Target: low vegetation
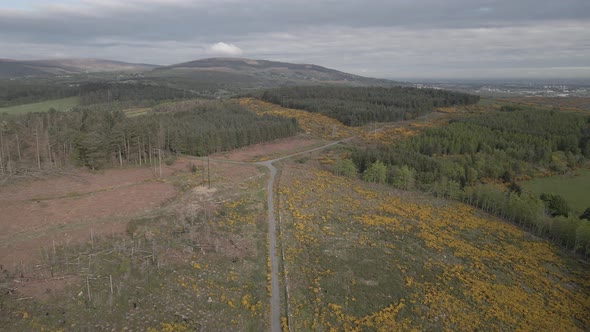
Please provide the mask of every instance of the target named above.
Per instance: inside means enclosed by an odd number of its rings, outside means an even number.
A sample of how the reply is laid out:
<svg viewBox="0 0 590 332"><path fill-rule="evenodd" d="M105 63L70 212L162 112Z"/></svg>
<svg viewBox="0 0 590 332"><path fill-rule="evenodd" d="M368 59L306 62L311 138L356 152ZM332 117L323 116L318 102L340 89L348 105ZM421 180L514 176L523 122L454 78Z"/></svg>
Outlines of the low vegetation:
<svg viewBox="0 0 590 332"><path fill-rule="evenodd" d="M590 202L588 198L588 191L590 187L590 169L579 169L569 174L559 175L555 175L547 177L540 177L521 182L520 184L524 189L541 194L545 193L563 196L575 213L582 213L586 208L590 207Z"/></svg>
<svg viewBox="0 0 590 332"><path fill-rule="evenodd" d="M590 290L590 276L586 267L567 257L556 246L530 235L507 223L484 214L465 204L430 198L420 194L396 191L384 186L371 185L315 169L309 163L286 167L280 189L281 196L282 230L289 313L287 320L292 330L376 330L381 331L404 330L505 330L518 329L583 330L589 323L587 295Z"/></svg>
<svg viewBox="0 0 590 332"><path fill-rule="evenodd" d="M59 243L40 248L41 261L20 271L3 270L0 276L0 327L12 331L107 330L176 331L215 330L242 330L259 331L266 330L268 325L268 306L266 286L266 228L264 202L265 177L261 176L236 181L216 176L215 181L216 187L211 189L190 185L201 183L201 174L187 169L167 179L183 187L183 193L175 200L159 209L135 217L128 223L127 234L105 237L95 236L82 243ZM68 285L51 292L42 287L48 282L63 283L67 281Z"/></svg>
<svg viewBox="0 0 590 332"><path fill-rule="evenodd" d="M509 102L527 106L531 106L536 107L542 106L551 108L555 108L566 111L575 111L584 112L582 111L590 112L590 97L517 97L510 98L504 99Z"/></svg>
<svg viewBox="0 0 590 332"><path fill-rule="evenodd" d="M286 108L270 103L251 98L243 98L239 99L240 105L260 115L270 115L288 118L294 118L303 132L312 136L328 140L334 140L347 138L362 134L360 130L346 126L339 121L321 114L295 109Z"/></svg>

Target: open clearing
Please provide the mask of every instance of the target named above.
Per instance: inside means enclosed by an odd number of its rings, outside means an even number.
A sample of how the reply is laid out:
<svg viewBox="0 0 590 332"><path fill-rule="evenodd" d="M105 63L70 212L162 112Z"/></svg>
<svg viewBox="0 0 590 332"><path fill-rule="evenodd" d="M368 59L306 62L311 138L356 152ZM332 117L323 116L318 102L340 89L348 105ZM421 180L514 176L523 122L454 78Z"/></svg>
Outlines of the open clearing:
<svg viewBox="0 0 590 332"><path fill-rule="evenodd" d="M266 221L266 173L258 166L211 161L211 188L205 185L209 177L204 173L206 162L197 158L186 157L163 169L163 179L155 179L150 168L113 169L98 173L81 171L71 175L50 178L46 180L12 183L0 191L1 207L21 204L21 211L27 207L46 204L43 209L54 208L56 217L48 220L28 220L32 215L17 222L16 210L11 210L14 215L7 223L3 213L3 234L5 240L22 243L12 239L52 229L56 234L36 239L23 249L29 254L11 270L9 266L4 266L0 274L0 326L9 330L125 330L155 331L212 330L264 330L268 327ZM72 223L65 223L56 216L68 214ZM191 172L190 163L196 166L196 172ZM86 222L85 215L93 217ZM91 240L90 229L95 230ZM14 252L14 247L5 252Z"/></svg>
<svg viewBox="0 0 590 332"><path fill-rule="evenodd" d="M553 107L568 111L590 111L590 97L514 97L512 98L505 98L505 100L519 104L533 106Z"/></svg>
<svg viewBox="0 0 590 332"><path fill-rule="evenodd" d="M23 114L33 112L45 112L52 108L58 111L65 111L69 110L78 104L79 98L77 97L68 97L70 98L65 98L45 101L41 102L12 106L0 108L0 113L15 114Z"/></svg>
<svg viewBox="0 0 590 332"><path fill-rule="evenodd" d="M90 240L91 235L100 236L125 233L128 221L133 217L146 214L174 198L179 190L206 183L207 179L204 175L206 163L192 158L181 158L172 165L162 165L162 178L157 177L159 170L148 167L135 167L120 169L109 169L97 172L79 169L73 169L61 175L49 176L43 179L23 179L0 187L0 264L6 269L14 271L28 265L38 262L42 248L46 249L53 246ZM255 166L249 167L212 162L211 167L211 180L214 186L227 186L245 179L262 175ZM198 171L192 175L189 171L189 163L195 164Z"/></svg>
<svg viewBox="0 0 590 332"><path fill-rule="evenodd" d="M560 195L566 199L572 209L581 214L586 208L590 207L590 169L578 169L574 175L558 175L541 178L536 178L528 181L522 182L524 188L535 192L539 194L544 193L556 194Z"/></svg>
<svg viewBox="0 0 590 332"><path fill-rule="evenodd" d="M211 158L220 159L225 159L234 161L251 162L258 162L277 158L303 151L319 146L325 143L324 141L304 136L295 136L270 142L253 145L227 152L212 155Z"/></svg>
<svg viewBox="0 0 590 332"><path fill-rule="evenodd" d="M123 233L126 228L125 217L147 212L159 206L176 195L176 190L172 184L156 180L150 168L130 168L128 169L113 169L98 173L81 170L74 170L68 175L55 176L42 180L12 183L6 186L0 187L0 204L2 211L0 218L0 264L7 268L13 269L25 262L36 259L41 248L53 246L54 241L59 244L90 239L90 229L96 235ZM172 167L164 167L164 175L171 175L176 169Z"/></svg>

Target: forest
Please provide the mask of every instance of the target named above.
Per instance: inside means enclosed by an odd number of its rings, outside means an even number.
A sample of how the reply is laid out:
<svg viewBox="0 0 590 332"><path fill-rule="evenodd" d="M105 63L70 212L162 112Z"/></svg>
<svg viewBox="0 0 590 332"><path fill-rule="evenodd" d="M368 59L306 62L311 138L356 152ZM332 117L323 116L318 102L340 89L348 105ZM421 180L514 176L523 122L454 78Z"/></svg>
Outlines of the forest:
<svg viewBox="0 0 590 332"><path fill-rule="evenodd" d="M69 112L59 112L52 110L42 113L32 113L16 116L0 115L0 173L5 176L36 169L52 168L70 165L84 166L94 169L131 164L146 164L154 162L157 158L173 156L180 153L200 156L296 134L298 126L294 119L271 116L259 116L232 102L201 102L187 105L180 111L165 110L137 117L127 117L121 110L109 109L108 105L90 107L80 106Z"/></svg>
<svg viewBox="0 0 590 332"><path fill-rule="evenodd" d="M406 165L416 170L416 180L419 185L430 185L443 178L459 182L462 186L474 184L484 179L503 179L510 182L513 177L532 176L541 168L547 168L556 172L562 172L580 165L585 158L590 158L590 120L586 117L575 114L558 113L550 111L535 110L504 113L496 112L453 120L448 126L432 128L417 136L389 145L381 145L355 149L353 159L361 172L378 159L388 165L397 166Z"/></svg>
<svg viewBox="0 0 590 332"><path fill-rule="evenodd" d="M278 88L267 90L261 95L261 99L284 107L301 109L311 112L319 113L336 119L349 126L360 126L372 122L389 122L407 120L432 112L435 107L443 107L455 105L464 105L473 104L479 102L479 96L445 90L441 90L425 88L421 89L409 87L354 87L332 86L296 86Z"/></svg>
<svg viewBox="0 0 590 332"><path fill-rule="evenodd" d="M141 83L88 83L79 86L80 102L81 105L90 105L105 102L131 102L138 106L140 104L145 105L159 101L184 99L191 98L195 96L190 90L183 90L165 86L156 85Z"/></svg>
<svg viewBox="0 0 590 332"><path fill-rule="evenodd" d="M78 89L61 84L55 83L44 83L20 81L0 80L0 107L31 103L52 99L56 99L75 96L79 95Z"/></svg>
<svg viewBox="0 0 590 332"><path fill-rule="evenodd" d="M190 90L179 89L171 87L133 81L129 82L94 82L78 81L74 79L70 81L34 82L17 80L13 81L0 80L0 107L31 103L53 99L57 99L76 96L80 97L80 105L87 105L103 103L132 103L144 105L152 105L158 101L195 98L196 93Z"/></svg>
<svg viewBox="0 0 590 332"><path fill-rule="evenodd" d="M388 183L405 190L416 188L431 192L438 196L458 199L483 209L488 212L517 223L566 247L580 252L586 255L590 254L590 221L582 219L581 211L574 211L561 205L561 198L548 195L537 196L523 191L517 182L521 179L545 173L563 173L581 166L590 158L590 117L581 115L542 110L513 110L509 112L492 112L454 120L447 126L429 129L422 134L390 145L380 145L354 149L350 157L366 181Z"/></svg>

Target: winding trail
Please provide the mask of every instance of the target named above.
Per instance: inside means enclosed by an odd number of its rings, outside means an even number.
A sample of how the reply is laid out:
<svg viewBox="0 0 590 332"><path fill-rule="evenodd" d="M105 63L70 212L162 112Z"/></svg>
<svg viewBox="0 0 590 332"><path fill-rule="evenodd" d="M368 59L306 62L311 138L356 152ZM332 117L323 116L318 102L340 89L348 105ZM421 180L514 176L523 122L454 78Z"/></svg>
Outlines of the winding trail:
<svg viewBox="0 0 590 332"><path fill-rule="evenodd" d="M267 187L268 225L269 250L270 266L270 283L271 289L270 306L271 310L270 315L270 332L281 332L281 316L280 297L279 274L279 257L277 254L277 240L276 231L277 227L274 208L274 186L277 170L273 163L286 159L320 150L354 139L356 136L333 142L314 148L274 159L261 162L251 162L235 161L220 159L211 159L211 161L233 164L250 165L256 165L265 167L269 169L270 175ZM197 159L204 160L204 158L195 158Z"/></svg>
<svg viewBox="0 0 590 332"><path fill-rule="evenodd" d="M277 168L272 164L281 160L327 148L353 139L353 137L334 142L315 148L274 159L254 164L266 167L270 170L270 175L267 188L268 221L269 225L268 229L269 245L271 294L270 301L270 332L281 332L281 327L280 319L281 317L280 297L279 282L279 257L277 254L277 248L276 225L274 206L274 184L277 172Z"/></svg>

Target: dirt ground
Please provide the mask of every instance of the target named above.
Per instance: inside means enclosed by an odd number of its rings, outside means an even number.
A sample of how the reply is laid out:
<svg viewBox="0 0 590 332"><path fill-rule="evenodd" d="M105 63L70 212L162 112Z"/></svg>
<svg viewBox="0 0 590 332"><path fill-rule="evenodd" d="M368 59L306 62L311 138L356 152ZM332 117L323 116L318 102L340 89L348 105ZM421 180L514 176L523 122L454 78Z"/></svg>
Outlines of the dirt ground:
<svg viewBox="0 0 590 332"><path fill-rule="evenodd" d="M58 292L71 285L75 285L79 281L79 277L75 276L60 276L60 277L37 279L19 280L20 283L15 287L22 296L27 297L35 298L42 301L47 301L52 293Z"/></svg>
<svg viewBox="0 0 590 332"><path fill-rule="evenodd" d="M147 167L134 167L122 169L112 169L96 172L80 169L69 170L61 175L48 176L44 179L26 179L0 187L0 273L17 273L11 287L22 298L33 298L40 301L45 301L65 288L80 282L76 276L51 271L43 261L44 253L50 255L54 245L57 247L91 241L92 237L126 234L129 221L164 206L188 215L202 209L214 210L226 202L213 197L219 189L230 193L248 186L266 176L266 172L259 166L211 160L209 167L211 174L211 189L207 185L207 162L204 158L183 157L176 160L173 165L162 165L162 178L156 177L159 172ZM237 240L230 243L226 238L215 242L216 247L234 250L247 246ZM162 262L182 259L183 253L172 252L162 256ZM179 196L179 184L190 183L193 188ZM191 174L189 164L197 165L197 172ZM246 252L232 253L232 257L242 257ZM234 196L225 194L224 198L229 199Z"/></svg>
<svg viewBox="0 0 590 332"><path fill-rule="evenodd" d="M21 181L0 187L0 264L5 269L12 270L26 264L33 264L39 259L42 248L52 247L54 241L59 244L90 240L91 235L96 236L125 232L128 218L156 208L176 195L177 191L173 185L164 181L157 180L152 169L145 167L140 168L112 169L96 173L84 170L70 170L67 174L34 180ZM186 160L180 160L171 166L163 165L162 172L164 180L175 172L186 168Z"/></svg>
<svg viewBox="0 0 590 332"><path fill-rule="evenodd" d="M92 172L80 169L70 170L65 174L52 176L45 179L25 180L0 187L0 264L2 268L12 271L36 264L40 260L42 249L49 250L54 244L59 245L92 240L90 236L103 236L125 233L128 219L148 212L161 206L175 197L178 191L170 181L173 174L189 174L189 162L198 166L200 172L206 168L206 161L183 156L170 166L162 165L162 179L157 178L153 169L146 167L138 167L119 169L111 169L100 172ZM215 161L210 161L211 187L233 187L238 188L245 179L262 177L266 174L256 166L239 165ZM296 146L314 141L298 139L294 142L279 142L272 148L277 150L279 146ZM257 153L257 147L247 151L236 151L243 157ZM194 174L199 184L203 180L207 181L207 177Z"/></svg>
<svg viewBox="0 0 590 332"><path fill-rule="evenodd" d="M255 161L261 161L273 159L281 156L290 154L305 150L321 142L320 140L304 136L295 136L264 143L258 144L227 152L214 155L210 158L221 159L225 159L235 161L246 161L250 162Z"/></svg>

